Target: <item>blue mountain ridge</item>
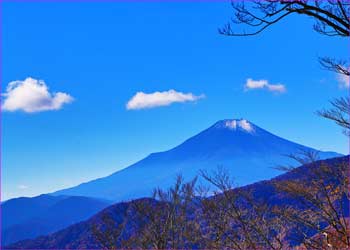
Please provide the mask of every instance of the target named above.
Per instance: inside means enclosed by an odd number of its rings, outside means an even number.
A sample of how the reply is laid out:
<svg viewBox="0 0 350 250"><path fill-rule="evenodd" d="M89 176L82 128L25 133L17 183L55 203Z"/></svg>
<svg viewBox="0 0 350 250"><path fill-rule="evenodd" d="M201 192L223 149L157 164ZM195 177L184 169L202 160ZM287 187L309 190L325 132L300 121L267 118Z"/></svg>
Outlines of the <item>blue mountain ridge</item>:
<svg viewBox="0 0 350 250"><path fill-rule="evenodd" d="M112 205L104 209L87 220L75 224L49 235L43 236L30 240L24 240L4 247L4 249L101 249L101 246L93 235L92 229L94 225L104 226L103 219L106 215L114 219L117 224L127 220L126 212L133 202L158 202L150 198L142 198L128 202L120 202ZM247 191L252 194L255 200L262 200L270 205L285 206L298 206L298 201L291 197L282 194L275 189L275 183L282 182L286 180L296 180L307 183L315 180L310 177L310 173L321 165L325 164L333 168L337 168L342 164L348 164L350 159L349 156L344 156L330 159L317 161L313 163L300 166L289 172L277 176L271 179L258 182L245 186L237 188ZM294 237L287 234L285 240L289 242L293 246ZM349 216L349 208L345 208L344 216ZM332 176L327 176L325 180L332 181ZM235 192L236 189L231 190Z"/></svg>
<svg viewBox="0 0 350 250"><path fill-rule="evenodd" d="M167 188L171 185L176 175L182 174L185 179L191 179L198 174L199 170L204 169L208 171L214 170L219 166L223 166L228 169L238 185L246 185L258 181L271 178L278 175L279 171L274 168L278 165L293 165L297 164L285 155L296 154L302 151L317 151L317 150L289 141L272 134L265 130L244 119L227 119L219 121L209 128L192 137L173 149L164 152L154 153L130 166L105 177L55 192L53 195L75 195L101 198L116 201L120 201L149 196L155 187ZM319 158L324 159L341 155L333 152L319 152Z"/></svg>
<svg viewBox="0 0 350 250"><path fill-rule="evenodd" d="M45 235L66 227L73 224L86 219L111 204L109 201L93 198L77 196L61 196L41 195L33 198L22 197L9 200L1 204L2 214L2 236L1 240L3 245L9 244L24 239L34 238L41 235Z"/></svg>

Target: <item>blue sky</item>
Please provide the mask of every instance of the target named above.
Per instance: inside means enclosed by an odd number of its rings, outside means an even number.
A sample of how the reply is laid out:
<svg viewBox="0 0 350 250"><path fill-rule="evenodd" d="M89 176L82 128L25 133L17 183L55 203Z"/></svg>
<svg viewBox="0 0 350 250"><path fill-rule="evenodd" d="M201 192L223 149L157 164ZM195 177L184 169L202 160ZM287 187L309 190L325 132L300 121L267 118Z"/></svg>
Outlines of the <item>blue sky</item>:
<svg viewBox="0 0 350 250"><path fill-rule="evenodd" d="M44 81L51 95L41 112L29 112L35 109L23 111L23 104L9 103L6 109L22 107L22 111L2 111L2 199L20 196L30 196L49 192L107 175L144 157L150 153L170 149L221 119L230 118L244 118L269 131L287 139L319 149L348 153L348 142L338 127L314 114L319 109L326 106L329 99L347 94L348 89L340 86L336 75L321 69L317 62L317 56L345 57L348 43L345 39L324 37L312 31L312 21L306 18L292 17L274 26L259 36L238 38L220 36L216 29L228 21L231 15L230 2L174 3L147 2L141 3L3 3L2 93L6 92L8 83L18 80L16 87L29 77ZM178 91L171 96L173 100L184 101L166 106L140 109L127 109L126 104L137 92L152 93L172 90ZM262 87L248 90L244 86L249 78L255 87ZM273 85L284 86L285 91L274 91ZM56 92L66 93L66 97L56 98ZM151 104L157 96L146 96ZM162 93L159 98L169 98L169 93Z"/></svg>

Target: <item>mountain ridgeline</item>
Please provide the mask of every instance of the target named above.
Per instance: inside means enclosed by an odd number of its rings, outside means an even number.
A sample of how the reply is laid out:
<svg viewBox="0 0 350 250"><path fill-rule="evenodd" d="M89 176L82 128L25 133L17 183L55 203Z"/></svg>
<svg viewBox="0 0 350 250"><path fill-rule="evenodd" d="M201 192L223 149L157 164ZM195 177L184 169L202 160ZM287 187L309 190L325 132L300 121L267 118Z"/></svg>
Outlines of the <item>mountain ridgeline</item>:
<svg viewBox="0 0 350 250"><path fill-rule="evenodd" d="M164 152L154 153L132 165L103 178L98 179L56 192L52 195L66 195L85 196L120 201L149 196L155 187L166 188L171 185L178 174L182 174L185 179L190 179L197 175L200 170L212 171L222 166L229 170L238 185L245 185L258 181L272 178L280 173L275 167L284 164L293 165L297 164L285 155L295 154L305 151L317 151L317 150L292 142L272 134L265 130L244 119L220 120L209 128L196 135L174 148ZM333 152L319 152L320 160L341 155Z"/></svg>
<svg viewBox="0 0 350 250"><path fill-rule="evenodd" d="M32 238L54 232L58 230L83 220L87 219L107 206L111 205L111 202L94 198L74 196L61 196L41 195L31 198L23 197L9 200L1 204L2 208L2 245L6 245L20 240Z"/></svg>
<svg viewBox="0 0 350 250"><path fill-rule="evenodd" d="M7 249L100 249L104 247L96 237L96 234L93 229L96 226L104 228L109 226L103 218L113 218L114 224L112 224L115 231L121 225L126 225L126 229L121 231L122 235L120 238L127 239L133 235L137 229L138 223L134 223L134 216L127 210L132 211L135 204L156 203L160 202L150 198L143 198L127 202L120 202L108 207L85 221L78 223L49 235L30 240L24 240L4 247ZM300 203L301 200L295 196L291 196L277 188L275 188L287 181L297 182L303 185L308 185L312 182L323 181L329 184L339 185L335 181L333 176L329 175L325 175L320 179L312 174L322 166L328 166L332 169L337 169L341 166L347 166L349 162L349 156L341 157L318 161L295 168L294 170L271 179L272 180L258 182L250 185L233 189L229 192L235 193L240 192L250 193L257 204L261 202L271 208L275 206L282 209L286 208L294 207L302 211L304 203ZM283 243L289 247L282 249L306 249L304 248L297 248L301 243L296 239L305 237L292 227L283 236ZM275 217L268 215L263 219L266 224L273 223ZM349 218L349 206L344 206L342 213L345 217ZM202 213L201 209L195 205L195 210L197 215ZM119 237L113 238L117 248L122 246L117 244ZM248 213L254 214L251 207L247 206ZM220 198L220 194L206 199ZM309 231L307 236L313 236L315 232ZM197 222L204 228L206 224ZM202 249L211 249L207 245ZM260 249L273 249L271 248L261 247ZM348 205L348 199L343 203ZM204 238L200 238L200 242L204 241ZM214 218L221 217L215 214ZM209 213L216 213L210 210ZM326 222L323 227L327 226ZM338 171L334 170L335 174Z"/></svg>

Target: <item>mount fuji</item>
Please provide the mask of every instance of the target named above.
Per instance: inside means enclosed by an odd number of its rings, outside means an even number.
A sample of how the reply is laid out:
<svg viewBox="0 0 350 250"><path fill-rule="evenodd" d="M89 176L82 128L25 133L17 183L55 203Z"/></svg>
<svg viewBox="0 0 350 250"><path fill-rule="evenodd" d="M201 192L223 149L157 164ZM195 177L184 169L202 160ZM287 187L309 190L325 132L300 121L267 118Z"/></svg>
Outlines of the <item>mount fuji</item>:
<svg viewBox="0 0 350 250"><path fill-rule="evenodd" d="M68 195L94 197L116 201L120 201L149 196L155 187L167 188L174 182L176 175L180 174L187 180L196 176L200 170L212 171L221 165L228 170L238 185L245 185L258 181L272 178L281 173L275 166L286 164L290 165L297 164L285 155L299 153L303 151L317 151L320 159L332 158L341 155L333 152L322 152L287 140L270 133L245 119L229 119L219 121L212 126L187 140L178 146L165 152L153 153L132 165L103 178L98 179L56 192L52 195Z"/></svg>

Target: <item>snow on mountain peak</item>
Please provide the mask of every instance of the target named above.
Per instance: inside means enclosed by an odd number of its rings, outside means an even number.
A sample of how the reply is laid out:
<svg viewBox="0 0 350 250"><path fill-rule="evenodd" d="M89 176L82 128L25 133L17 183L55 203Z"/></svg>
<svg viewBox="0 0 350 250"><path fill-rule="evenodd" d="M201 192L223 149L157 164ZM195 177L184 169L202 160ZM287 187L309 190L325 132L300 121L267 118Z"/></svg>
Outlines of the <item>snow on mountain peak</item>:
<svg viewBox="0 0 350 250"><path fill-rule="evenodd" d="M225 122L225 126L226 128L235 129L237 128L237 121L235 120L229 120Z"/></svg>
<svg viewBox="0 0 350 250"><path fill-rule="evenodd" d="M252 124L248 121L244 119L233 119L231 120L226 120L222 122L220 127L222 127L227 128L231 130L235 130L240 129L245 131L249 133L255 132Z"/></svg>

